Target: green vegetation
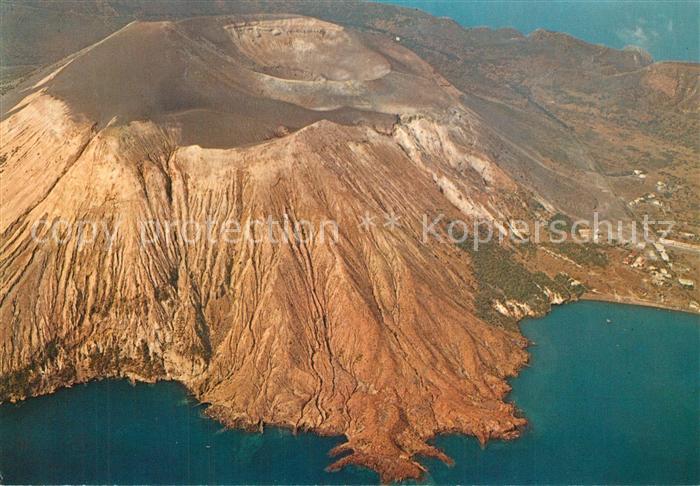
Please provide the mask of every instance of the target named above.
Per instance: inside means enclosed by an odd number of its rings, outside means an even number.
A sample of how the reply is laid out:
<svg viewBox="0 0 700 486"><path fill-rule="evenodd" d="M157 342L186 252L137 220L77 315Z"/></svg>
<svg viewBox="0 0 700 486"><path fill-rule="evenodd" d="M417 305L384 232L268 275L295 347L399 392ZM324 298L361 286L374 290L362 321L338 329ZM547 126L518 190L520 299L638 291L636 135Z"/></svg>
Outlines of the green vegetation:
<svg viewBox="0 0 700 486"><path fill-rule="evenodd" d="M548 222L549 227L556 223L556 229L564 231L570 234L572 230L573 222L570 217L562 213L557 213L552 216Z"/></svg>
<svg viewBox="0 0 700 486"><path fill-rule="evenodd" d="M567 274L559 274L553 279L543 272L531 272L506 249L494 242L490 242L481 245L476 252L468 242L458 246L470 254L474 273L479 285L479 290L475 299L477 314L486 321L503 327L512 328L518 326L515 318L501 313L494 306L496 302L514 301L526 304L538 315L546 312L550 309L550 299L546 291L554 292L566 298L570 298L584 292L583 287L574 285L572 280Z"/></svg>
<svg viewBox="0 0 700 486"><path fill-rule="evenodd" d="M576 243L568 241L556 244L550 243L546 245L549 249L569 259L582 266L593 266L604 267L608 265L609 261L607 254L602 249L601 245L594 243Z"/></svg>
<svg viewBox="0 0 700 486"><path fill-rule="evenodd" d="M33 363L27 367L4 376L0 378L0 398L4 399L14 394L19 394L26 390L27 385L31 382L32 377L36 375L37 367L37 363Z"/></svg>
<svg viewBox="0 0 700 486"><path fill-rule="evenodd" d="M91 370L95 376L114 376L125 370L135 370L138 374L149 377L156 377L161 376L166 372L162 360L152 358L146 341L142 341L140 347L140 357L121 356L118 347L109 346L102 351L94 350L89 357ZM35 390L42 382L43 376L40 372L43 366L49 365L57 359L61 349L58 340L50 340L28 365L21 369L0 377L0 401L14 395L22 396ZM72 382L75 378L76 369L69 363L57 372L51 374L51 382L62 383Z"/></svg>
<svg viewBox="0 0 700 486"><path fill-rule="evenodd" d="M59 348L57 340L51 340L46 345L43 351L37 354L31 362L24 368L0 377L0 401L8 397L14 395L23 395L30 392L36 386L41 382L42 378L40 371L42 365L55 359L58 356ZM58 381L70 381L75 375L75 370L73 366L69 364L62 368L58 374L54 378Z"/></svg>

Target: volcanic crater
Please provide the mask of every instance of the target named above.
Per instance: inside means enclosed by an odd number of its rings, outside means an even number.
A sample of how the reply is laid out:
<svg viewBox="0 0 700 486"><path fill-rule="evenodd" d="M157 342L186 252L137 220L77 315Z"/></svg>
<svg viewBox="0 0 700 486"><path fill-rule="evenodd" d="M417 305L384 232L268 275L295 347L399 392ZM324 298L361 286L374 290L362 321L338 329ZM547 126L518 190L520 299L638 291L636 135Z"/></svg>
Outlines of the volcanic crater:
<svg viewBox="0 0 700 486"><path fill-rule="evenodd" d="M240 14L135 22L37 72L3 96L0 153L2 211L0 221L0 401L18 400L93 379L178 380L223 424L260 430L269 424L346 438L331 469L357 463L377 471L384 482L421 477L425 470L417 455L450 459L428 442L439 432L471 434L481 440L516 437L526 422L506 400L508 381L527 361L526 341L516 328L489 317L502 313L514 320L537 312L528 303L502 297L498 282L477 279L478 255L437 237L424 238L424 221L486 220L506 229L512 220L551 215L574 199L624 214L625 208L598 174L595 186L583 187L584 176L595 169L579 141L538 104L529 119L519 110L536 102L492 80L466 81L445 68L459 88L396 38L382 19L366 20L372 28L354 28L304 16ZM220 227L230 220L245 224L271 217L278 221L337 221L337 238L321 238L317 232L279 244L264 239L200 238L192 242L176 231L145 242L139 225L145 221L195 221ZM441 36L425 40L422 56L455 60L460 56L428 44L455 36L465 43L461 56L493 38L497 49L543 50L551 39L463 31L441 23ZM496 261L509 263L526 282L534 282L541 309L574 297L544 273L527 271L515 249L504 243ZM48 221L74 225L86 220L106 223L114 233L98 233L88 246L75 239L53 242ZM635 54L609 50L585 58L621 69L640 69ZM539 135L555 133L570 145L550 153ZM383 225L386 214L396 215L398 224ZM377 223L360 225L370 214ZM444 223L433 229L444 237ZM488 75L507 71L501 65Z"/></svg>

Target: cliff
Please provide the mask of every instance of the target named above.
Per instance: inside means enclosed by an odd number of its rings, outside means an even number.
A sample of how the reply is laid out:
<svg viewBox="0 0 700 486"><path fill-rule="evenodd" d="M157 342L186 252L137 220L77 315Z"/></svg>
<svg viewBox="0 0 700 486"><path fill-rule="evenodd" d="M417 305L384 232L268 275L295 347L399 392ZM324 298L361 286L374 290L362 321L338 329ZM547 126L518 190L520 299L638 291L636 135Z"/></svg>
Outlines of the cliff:
<svg viewBox="0 0 700 486"><path fill-rule="evenodd" d="M179 380L201 401L209 404L208 413L229 426L258 429L267 424L347 437L331 469L357 463L378 471L385 482L422 476L417 454L450 460L426 441L443 431L470 434L484 442L492 438L515 438L526 422L504 398L509 390L506 380L527 362L526 343L514 323L581 294L574 276L586 284L624 289L625 282L605 279L617 271L616 262L584 278L591 265L576 262L581 253L559 254L558 250L493 241L481 253L449 240L449 222L484 222L506 229L512 220L552 216L575 195L612 215L631 216L603 173L578 151L584 142L574 139L563 157L541 155L557 143L541 137L542 124L555 123L537 108L530 139L514 129L525 125L516 112L507 124L492 103L521 103L517 89L509 102L490 100L426 60L385 31L348 27L308 17L281 14L221 16L180 20L137 21L29 76L3 97L0 154L2 212L0 216L0 400L17 400L81 382L108 377ZM655 67L634 82L686 99L695 93L688 78L671 89L665 79L675 72ZM619 52L603 59L626 69L634 54ZM523 42L555 44L560 41L540 33ZM603 249L618 263L620 249ZM425 237L425 221L438 221ZM569 163L577 152L579 165Z"/></svg>

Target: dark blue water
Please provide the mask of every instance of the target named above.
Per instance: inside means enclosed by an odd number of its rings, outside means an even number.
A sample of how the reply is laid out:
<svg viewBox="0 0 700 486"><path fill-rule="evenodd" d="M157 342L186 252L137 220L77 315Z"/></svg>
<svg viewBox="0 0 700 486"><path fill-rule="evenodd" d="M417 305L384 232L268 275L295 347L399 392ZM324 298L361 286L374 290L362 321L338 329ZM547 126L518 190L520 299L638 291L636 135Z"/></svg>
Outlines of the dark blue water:
<svg viewBox="0 0 700 486"><path fill-rule="evenodd" d="M634 45L644 48L657 60L675 60L700 62L700 4L697 0L687 1L587 1L583 0L535 1L500 0L496 1L440 0L374 0L408 7L417 8L437 16L449 17L466 27L485 26L493 28L512 27L527 34L539 28L568 33L583 40L616 48Z"/></svg>
<svg viewBox="0 0 700 486"><path fill-rule="evenodd" d="M511 398L529 419L531 425L523 438L512 442L492 442L483 451L475 442L459 437L441 437L435 442L458 461L452 469L431 462L432 479L437 482L522 483L616 484L669 483L700 484L700 318L694 315L618 304L582 302L556 308L543 319L527 321L522 326L525 335L536 344L531 350L531 365L514 380Z"/></svg>
<svg viewBox="0 0 700 486"><path fill-rule="evenodd" d="M181 484L224 483L263 484L331 483L377 483L377 475L365 469L352 468L334 474L323 471L330 462L327 452L342 441L338 438L324 438L309 434L293 435L286 430L270 429L258 434L223 429L221 425L202 414L203 408L190 400L182 387L170 382L131 386L127 381L102 381L59 391L53 395L31 399L20 405L0 405L0 469L6 483L59 483L63 484L102 483L139 484L150 483Z"/></svg>
<svg viewBox="0 0 700 486"><path fill-rule="evenodd" d="M532 424L521 439L511 442L491 442L484 450L471 438L453 436L437 438L436 443L457 461L453 468L428 459L429 481L441 483L700 483L700 323L697 316L631 306L585 302L558 307L545 318L524 323L523 331L533 341L531 366L513 381L512 397ZM14 405L0 405L0 468L5 482L58 483L375 483L378 479L374 473L356 467L332 474L323 470L330 463L326 453L341 440L272 429L259 434L223 430L219 424L202 416L202 408L190 401L180 387L172 383L133 386L121 381L105 381L76 387Z"/></svg>

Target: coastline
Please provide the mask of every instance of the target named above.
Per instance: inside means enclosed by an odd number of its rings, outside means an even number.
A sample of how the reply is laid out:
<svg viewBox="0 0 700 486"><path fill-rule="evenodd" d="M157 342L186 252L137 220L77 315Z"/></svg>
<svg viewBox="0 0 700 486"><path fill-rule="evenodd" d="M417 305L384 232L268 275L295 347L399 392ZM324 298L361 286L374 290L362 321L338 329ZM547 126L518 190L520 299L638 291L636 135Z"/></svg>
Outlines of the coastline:
<svg viewBox="0 0 700 486"><path fill-rule="evenodd" d="M210 460L217 461L230 457L230 452L234 450L251 452L240 456L241 464L247 465L239 471L231 468L221 482L229 482L237 474L249 482L254 483L257 477L263 483L279 481L284 477L290 483L290 476L283 474L277 476L271 475L262 468L256 469L255 461L251 461L252 453L271 458L282 449L296 446L314 453L294 455L294 462L287 470L295 468L300 472L300 476L291 476L301 483L332 484L381 484L379 479L368 467L345 469L328 474L331 470L327 468L328 448L342 444L342 437L327 436L314 430L299 430L297 435L287 428L266 424L262 435L255 429L251 435L239 427L233 428L243 434L221 434L216 431L232 430L230 426L217 420L204 412L201 402L188 387L176 380L162 380L163 384L169 383L168 387L150 388L134 387L132 380L122 380L128 387L120 385L99 385L96 392L91 388L78 387L77 393L65 393L62 398L51 403L64 403L64 399L68 401L65 410L78 404L78 411L64 414L70 418L75 414L97 414L88 419L89 423L97 422L114 426L115 422L102 415L104 408L91 405L96 397L114 402L118 411L125 404L134 403L133 397L142 397L149 413L161 416L164 412L163 405L167 405L169 422L182 437L186 437L188 433L185 428L177 428L178 424L186 424L177 414L190 414L186 410L193 410L190 416L199 418L192 420L195 424L194 445L193 451L197 459L193 462L205 468L198 471L192 482L201 482L207 478L205 469ZM474 482L475 474L484 474L474 472L474 463L469 464L470 459L478 458L478 463L488 470L505 460L514 461L510 472L494 472L484 484L513 484L515 478L526 478L531 481L535 476L521 476L531 470L527 466L542 455L537 452L541 447L553 444L565 435L557 435L557 428L563 421L550 421L551 415L537 408L541 395L536 386L531 388L531 381L537 374L529 373L520 385L512 388L516 395L507 394L518 406L519 411L532 419L521 432L521 436L516 439L524 445L515 447L491 446L486 447L468 434L458 430L441 430L429 442L454 460L443 465L441 459L433 457L420 461L425 468L422 480L433 481L438 484L444 484L452 482ZM598 339L593 339L580 349L587 349L599 356L610 352L615 353L618 359L630 350L635 348L637 341L631 341L620 348L614 347L622 335L638 340L644 332L625 332L626 325L608 327L600 320L605 314L600 309L590 310L590 306L585 306L587 310L583 314L597 323L594 327L599 328L601 323L605 331L598 337L609 335L613 337L602 346L598 346ZM579 320L578 311L564 313L543 326L559 336L568 336L567 342L580 342L581 335L588 335L590 328L574 326L572 330L568 324L576 324ZM604 467L594 465L600 461L591 461L589 481L580 481L584 484L600 484L606 478L613 482L622 482L633 483L641 476L605 476ZM541 346L536 360L539 367L551 364L564 357L553 348L551 342L545 340L550 351ZM176 401L182 401L178 394L167 391L172 389L171 384L182 391L189 402L189 406L176 409L173 401L163 401L162 397L175 396ZM574 410L576 401L567 398L559 401L559 406L564 412ZM137 482L136 476L125 474L112 481L116 484L129 484ZM627 417L625 410L625 399L610 413L617 417ZM670 477L668 484L682 484L684 479L689 483L696 483L693 477L680 477ZM654 313L650 322L637 330L642 331L644 327L651 330L658 323L653 321L660 318L664 322L664 317ZM596 450L596 439L586 436L583 443L591 452ZM539 476L542 483L555 483L563 476L547 476ZM625 378L621 381L623 385L629 381L624 366L617 373L618 378ZM122 392L106 394L99 392L113 386ZM607 377L600 371L610 365L598 365L596 376ZM561 382L565 390L576 389L575 385L568 386L569 381L565 380ZM81 478L86 482L99 482L99 476ZM28 409L37 411L50 404L34 405ZM132 416L118 412L114 417L123 417L129 420ZM64 468L60 479L65 478L71 468ZM593 394L599 397L602 404L606 399L604 393ZM628 432L635 437L642 437L644 432ZM665 331L660 331L662 335L669 335L674 333L670 328ZM216 424L201 422L200 419L214 419ZM637 311L630 308L620 314L633 314ZM172 473L163 469L162 474L170 480L173 476L166 476ZM156 447L148 447L145 451L153 451L157 455ZM40 476L27 476L39 483ZM561 458L567 459L566 450L564 446ZM18 428L13 433L17 436L24 431ZM672 471L671 462L667 461L668 471ZM118 398L124 396L123 392L129 396L128 400ZM636 322L635 317L626 321L627 323ZM530 365L526 365L519 370L518 377L522 371ZM45 460L50 462L52 455L48 454ZM559 377L569 377L568 373L563 373ZM128 432L125 437L133 437L132 432ZM512 442L506 439L493 442ZM630 459L642 456L631 454ZM675 356L674 352L663 356ZM540 433L529 433L537 429ZM254 436L265 435L265 439ZM644 377L636 377L643 382ZM182 452L183 456L192 452ZM283 439L296 436L296 439ZM85 400L86 395L93 398ZM644 312L640 306L638 312ZM666 326L657 326L660 330ZM668 358L676 362L677 358ZM603 385L603 390L610 390ZM601 363L595 359L593 363ZM549 375L545 372L541 377ZM142 430L134 427L134 431ZM563 397L571 396L564 393ZM687 339L683 342L693 342ZM667 454L667 459L673 454ZM633 426L625 429L632 430ZM528 390L535 390L529 394ZM141 482L145 482L141 476ZM584 368L574 368L580 370ZM614 445L619 446L619 442Z"/></svg>
<svg viewBox="0 0 700 486"><path fill-rule="evenodd" d="M595 293L587 292L580 297L579 300L584 301L605 302L630 305L673 311L680 312L692 315L700 316L700 312L696 312L690 309L663 303L641 299L607 294Z"/></svg>
<svg viewBox="0 0 700 486"><path fill-rule="evenodd" d="M222 425L226 430L236 430L252 433L264 433L267 428L286 430L293 435L300 433L307 433L320 437L338 438L343 436L343 432L333 433L327 431L310 428L297 429L283 423L260 423L256 425L232 422L225 416L216 413L217 409L197 395L195 390L182 381L172 377L154 380L132 374L126 374L122 376L109 376L83 382L61 385L49 392L34 396L45 396L52 395L61 388L69 388L74 385L111 380L118 380L122 379L133 386L139 383L150 384L161 382L173 383L183 390L188 399L205 408L203 414ZM507 442L522 440L525 433L531 426L528 416L524 409L518 406L518 399L511 396L512 390L511 380L519 377L523 370L530 367L531 350L527 349L528 355L528 359L507 381L510 388L503 397L504 401L513 405L516 411L516 417L524 419L524 423L520 424L511 435L480 437L476 434L457 428L446 429L437 431L427 439L432 445L437 438L455 435L475 438L479 443L481 448L493 440ZM604 294L586 294L577 300L562 302L561 306L579 301L601 302L674 311L680 311L669 306L663 306L639 299L616 299L612 296ZM437 454L430 456L452 467L455 463L454 458L440 448ZM353 461L341 466L352 465L360 466L381 476L380 472L373 468L371 462ZM332 457L336 453L343 452L345 448L342 442L328 453ZM336 472L342 468L334 463L325 467L325 472ZM543 318L550 314L551 310L539 316L533 316L525 319L538 319ZM531 347L534 343L528 339L527 348ZM519 322L521 334L524 319ZM696 314L685 310L686 314ZM33 397L27 396L22 401ZM426 479L422 474L421 478Z"/></svg>

